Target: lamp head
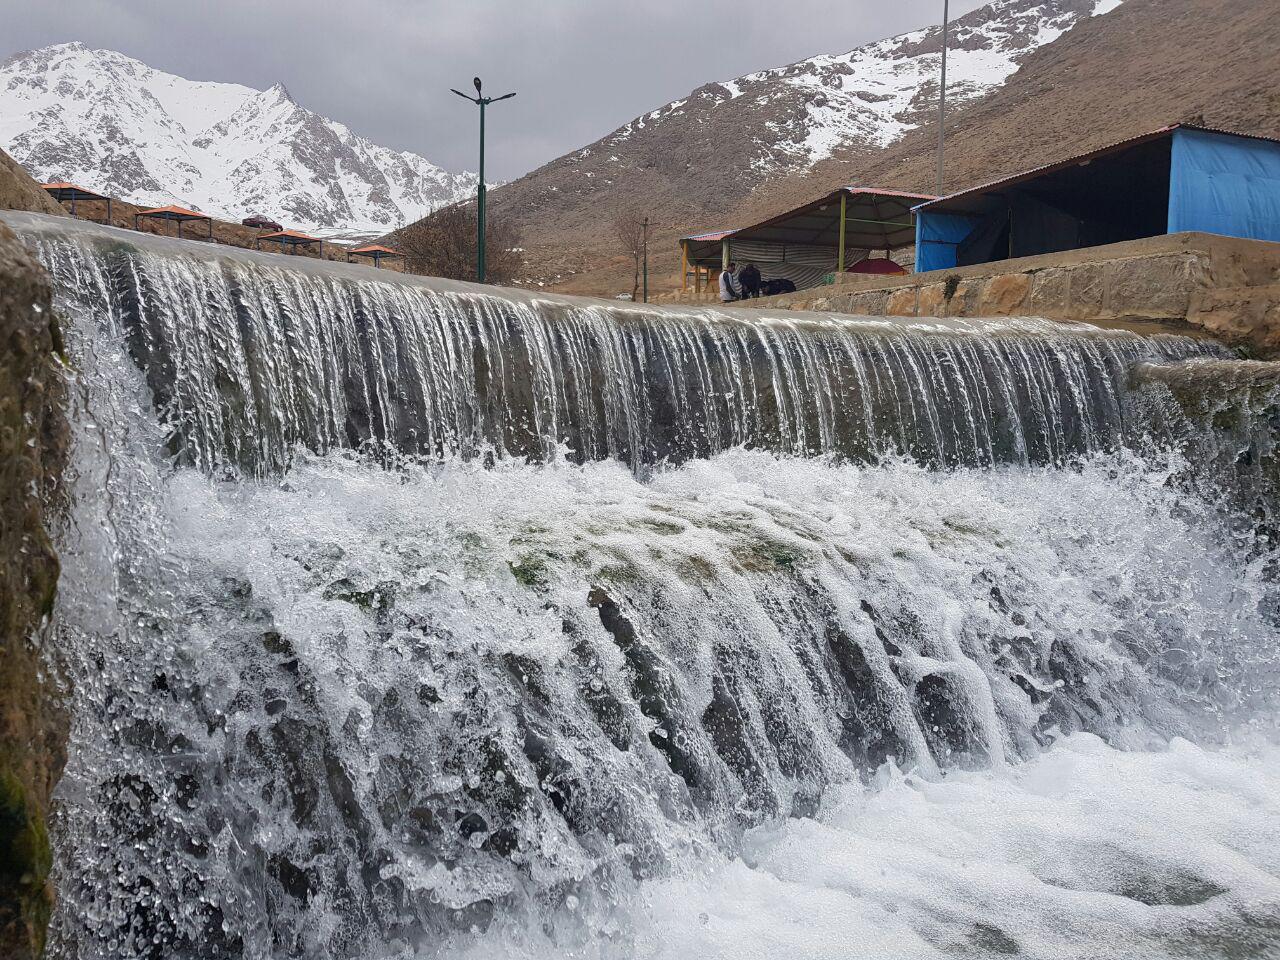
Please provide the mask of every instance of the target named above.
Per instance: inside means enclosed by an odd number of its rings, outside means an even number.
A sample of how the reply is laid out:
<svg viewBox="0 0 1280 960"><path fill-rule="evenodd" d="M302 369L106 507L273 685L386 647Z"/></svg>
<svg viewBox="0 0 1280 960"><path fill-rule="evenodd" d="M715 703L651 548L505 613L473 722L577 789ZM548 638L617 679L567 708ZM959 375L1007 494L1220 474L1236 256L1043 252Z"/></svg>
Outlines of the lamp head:
<svg viewBox="0 0 1280 960"><path fill-rule="evenodd" d="M478 95L480 95L482 86L481 80L478 76L473 78L473 83Z"/></svg>

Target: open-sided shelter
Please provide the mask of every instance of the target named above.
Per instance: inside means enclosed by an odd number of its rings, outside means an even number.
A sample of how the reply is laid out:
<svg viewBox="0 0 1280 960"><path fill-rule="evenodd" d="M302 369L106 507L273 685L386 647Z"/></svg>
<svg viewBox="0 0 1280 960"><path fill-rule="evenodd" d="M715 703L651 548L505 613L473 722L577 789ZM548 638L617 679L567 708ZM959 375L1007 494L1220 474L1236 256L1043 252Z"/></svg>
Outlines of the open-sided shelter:
<svg viewBox="0 0 1280 960"><path fill-rule="evenodd" d="M78 216L77 209L77 202L92 201L105 202L106 213L104 222L110 224L112 217L112 198L68 182L43 183L43 188L52 198L60 203L70 203L70 214L74 217Z"/></svg>
<svg viewBox="0 0 1280 960"><path fill-rule="evenodd" d="M1280 141L1185 124L1178 124L920 205L916 209L916 269L921 272L1070 250L1178 232L1195 231L1252 239L1280 241Z"/></svg>
<svg viewBox="0 0 1280 960"><path fill-rule="evenodd" d="M280 252L284 252L285 247L289 247L291 252L296 252L298 247L303 247L316 244L319 252L323 253L323 242L318 238L294 231L283 230L261 235L255 239L255 247L260 250L262 241L274 241L280 245Z"/></svg>
<svg viewBox="0 0 1280 960"><path fill-rule="evenodd" d="M376 268L380 268L382 259L397 259L402 257L401 253L385 246L377 245L367 245L347 251L347 261L352 263L352 257L358 257L372 260Z"/></svg>
<svg viewBox="0 0 1280 960"><path fill-rule="evenodd" d="M140 211L134 214L134 227L139 230L141 218L172 221L176 223L176 236L182 238L182 227L184 223L195 221L204 221L207 226L206 239L212 239L212 219L207 215L194 211L176 206L167 206Z"/></svg>
<svg viewBox="0 0 1280 960"><path fill-rule="evenodd" d="M916 241L912 208L933 197L880 188L845 186L809 203L749 227L682 238L683 286L687 288L690 271L694 274L695 285L700 287L703 269L712 275L731 263L754 262L765 279L790 279L800 288L816 286L829 274L841 272L878 252L887 258L895 250L910 246Z"/></svg>

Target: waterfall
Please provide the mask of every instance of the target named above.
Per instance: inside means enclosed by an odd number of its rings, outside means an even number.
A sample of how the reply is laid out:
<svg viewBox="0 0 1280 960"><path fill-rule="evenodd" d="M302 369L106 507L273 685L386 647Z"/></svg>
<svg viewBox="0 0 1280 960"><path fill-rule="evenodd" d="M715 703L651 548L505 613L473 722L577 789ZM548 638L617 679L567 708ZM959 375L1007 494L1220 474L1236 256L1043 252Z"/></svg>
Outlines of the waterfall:
<svg viewBox="0 0 1280 960"><path fill-rule="evenodd" d="M456 284L166 240L28 215L4 215L53 272L70 356L75 444L53 651L72 688L73 738L54 831L60 904L52 933L54 957L686 956L738 956L755 933L736 939L699 879L709 869L748 901L758 883L832 871L832 889L874 889L873 879L840 880L875 848L857 841L866 797L931 796L916 825L950 816L968 832L960 798L1016 781L1019 810L1048 797L1055 764L1089 771L1178 738L1208 744L1273 711L1278 644L1271 544L1223 520L1188 456L1194 420L1159 371L1232 361L1217 343L1023 319L907 321L713 309L648 308ZM1017 867L1046 890L1097 891L1135 905L1122 942L1134 957L1233 948L1280 933L1280 882L1229 864L1266 863L1268 827L1246 844L1206 813L1199 820L1222 847L1196 848L1175 862L1115 834L1105 851L1065 840ZM1079 911L1058 927L959 893L955 883L865 922L920 940L905 952L1069 956L1063 936L1118 921ZM1213 765L1187 756L1133 775L1169 779ZM829 955L801 937L764 954ZM1082 911L1087 895L1073 892L1045 910ZM851 853L819 868L824 844Z"/></svg>
<svg viewBox="0 0 1280 960"><path fill-rule="evenodd" d="M30 217L21 220L75 310L105 320L143 369L177 460L210 471L272 472L288 464L298 444L319 452L380 442L408 454L473 456L481 452L546 461L564 446L577 461L615 459L637 467L702 458L737 447L868 460L896 452L940 466L1062 462L1074 455L1116 447L1125 436L1123 386L1131 365L1216 352L1214 347L1176 336L1148 338L1033 320L854 320L737 310L644 308L505 291L500 296L465 285L329 266L284 266L256 255L151 237L123 240L108 230L65 231Z"/></svg>

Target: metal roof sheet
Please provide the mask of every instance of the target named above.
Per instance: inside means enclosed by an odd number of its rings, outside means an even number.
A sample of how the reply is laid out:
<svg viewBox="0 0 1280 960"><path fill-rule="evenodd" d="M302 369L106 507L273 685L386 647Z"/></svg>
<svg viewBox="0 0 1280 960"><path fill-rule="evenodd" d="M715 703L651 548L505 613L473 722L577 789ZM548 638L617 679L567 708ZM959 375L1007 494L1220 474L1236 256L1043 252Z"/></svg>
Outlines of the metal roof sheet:
<svg viewBox="0 0 1280 960"><path fill-rule="evenodd" d="M787 229L779 226L789 221L795 221L821 210L837 200L842 193L858 199L867 199L874 205L876 198L883 198L886 202L908 201L928 201L935 199L932 195L909 192L885 188L854 185L845 185L819 198L749 226L683 237L683 241L708 243L732 237L741 237L745 239L746 234L771 228ZM894 225L892 221L875 216L871 219L883 219L886 228L876 232L891 238L905 232L905 228L887 229ZM914 205L908 202L902 202L901 214L909 215ZM848 239L848 244L851 248L859 245L858 239ZM871 231L864 231L863 240L867 239ZM878 250L882 244L870 243ZM874 222L863 225L873 226Z"/></svg>
<svg viewBox="0 0 1280 960"><path fill-rule="evenodd" d="M1227 136L1233 136L1275 143L1280 143L1280 139L1188 123L1175 123L1155 130L1133 136L1117 142L962 190L942 197L929 200L913 207L914 211L1007 186L1073 166L1102 156L1132 148L1171 135L1179 128Z"/></svg>

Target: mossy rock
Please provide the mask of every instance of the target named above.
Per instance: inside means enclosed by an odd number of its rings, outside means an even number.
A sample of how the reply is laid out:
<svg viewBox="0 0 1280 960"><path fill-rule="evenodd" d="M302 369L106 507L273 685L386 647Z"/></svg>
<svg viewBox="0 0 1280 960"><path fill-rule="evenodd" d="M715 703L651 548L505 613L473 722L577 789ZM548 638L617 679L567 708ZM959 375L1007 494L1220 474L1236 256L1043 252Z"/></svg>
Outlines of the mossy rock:
<svg viewBox="0 0 1280 960"><path fill-rule="evenodd" d="M0 942L19 949L24 942L30 956L39 956L43 949L45 932L52 912L53 900L49 877L52 866L52 853L42 812L20 780L11 771L0 771Z"/></svg>

